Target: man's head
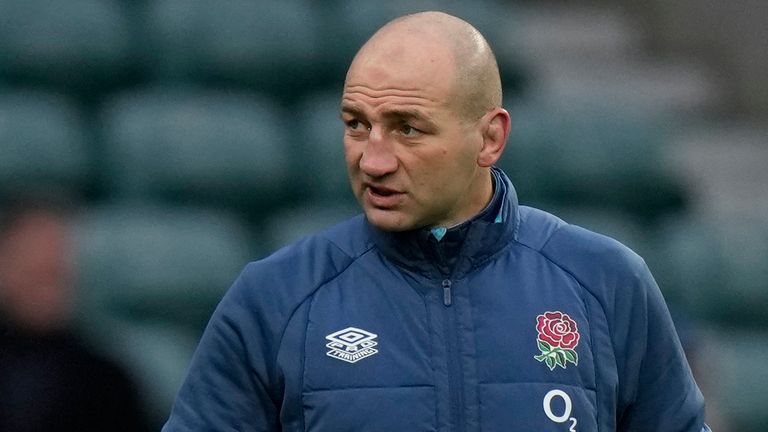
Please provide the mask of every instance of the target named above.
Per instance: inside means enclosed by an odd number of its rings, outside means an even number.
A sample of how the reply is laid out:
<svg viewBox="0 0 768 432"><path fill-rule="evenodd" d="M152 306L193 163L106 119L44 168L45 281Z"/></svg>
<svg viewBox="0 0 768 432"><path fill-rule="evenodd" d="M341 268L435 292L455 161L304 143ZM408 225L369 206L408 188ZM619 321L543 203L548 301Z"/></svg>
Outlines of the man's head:
<svg viewBox="0 0 768 432"><path fill-rule="evenodd" d="M493 194L490 168L501 156L510 128L509 114L501 107L501 87L498 69L493 53L482 35L469 24L455 17L440 12L424 12L399 18L384 26L361 48L350 66L345 83L341 107L345 130L345 153L353 190L372 224L384 230L398 231L437 226L450 227L471 218L485 207Z"/></svg>
<svg viewBox="0 0 768 432"><path fill-rule="evenodd" d="M4 314L17 325L38 332L44 332L58 328L67 320L73 292L71 288L72 270L68 220L58 208L44 204L18 203L5 211L0 220L0 313Z"/></svg>

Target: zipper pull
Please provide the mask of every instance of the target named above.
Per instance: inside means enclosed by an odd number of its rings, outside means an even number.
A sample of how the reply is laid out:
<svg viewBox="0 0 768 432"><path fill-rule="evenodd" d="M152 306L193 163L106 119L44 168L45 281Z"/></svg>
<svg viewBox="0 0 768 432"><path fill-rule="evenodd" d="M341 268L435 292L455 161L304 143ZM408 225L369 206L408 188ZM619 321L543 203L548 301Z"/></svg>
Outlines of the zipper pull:
<svg viewBox="0 0 768 432"><path fill-rule="evenodd" d="M452 302L451 286L452 284L450 280L446 279L442 281L443 293L443 297L444 305L447 306L451 306Z"/></svg>

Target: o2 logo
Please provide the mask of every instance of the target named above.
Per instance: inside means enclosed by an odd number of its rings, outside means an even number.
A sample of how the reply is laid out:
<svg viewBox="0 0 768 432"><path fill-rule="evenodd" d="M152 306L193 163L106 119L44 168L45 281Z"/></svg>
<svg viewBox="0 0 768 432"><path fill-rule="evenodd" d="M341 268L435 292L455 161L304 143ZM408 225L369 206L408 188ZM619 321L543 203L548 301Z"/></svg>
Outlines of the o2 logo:
<svg viewBox="0 0 768 432"><path fill-rule="evenodd" d="M576 432L577 420L575 417L571 417L572 409L572 402L570 396L562 390L556 389L548 392L543 399L543 408L546 416L555 423L562 423L571 422L569 432ZM563 412L559 415L554 412L552 404L554 398L562 399L564 405Z"/></svg>

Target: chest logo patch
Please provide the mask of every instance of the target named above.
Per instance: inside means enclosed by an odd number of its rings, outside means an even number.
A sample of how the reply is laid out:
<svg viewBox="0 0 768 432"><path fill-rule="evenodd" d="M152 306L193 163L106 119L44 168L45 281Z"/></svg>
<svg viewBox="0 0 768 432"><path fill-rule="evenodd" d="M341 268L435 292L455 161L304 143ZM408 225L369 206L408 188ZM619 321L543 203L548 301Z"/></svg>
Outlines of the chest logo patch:
<svg viewBox="0 0 768 432"><path fill-rule="evenodd" d="M577 324L570 316L559 311L545 313L537 316L537 321L536 328L538 332L537 343L538 348L542 353L533 357L538 361L545 363L552 371L558 366L565 369L569 362L576 366L578 365L578 355L575 349L579 342L580 337Z"/></svg>
<svg viewBox="0 0 768 432"><path fill-rule="evenodd" d="M373 348L379 344L375 340L378 335L355 327L349 327L325 336L328 341L326 347L330 349L326 354L330 357L350 363L354 363L378 353L378 349Z"/></svg>

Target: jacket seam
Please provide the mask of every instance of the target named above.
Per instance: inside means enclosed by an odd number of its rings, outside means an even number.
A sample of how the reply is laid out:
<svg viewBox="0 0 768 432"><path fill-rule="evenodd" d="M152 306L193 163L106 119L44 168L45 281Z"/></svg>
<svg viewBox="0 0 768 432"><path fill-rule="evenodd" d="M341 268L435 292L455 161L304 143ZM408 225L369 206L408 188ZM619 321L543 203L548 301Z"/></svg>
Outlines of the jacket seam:
<svg viewBox="0 0 768 432"><path fill-rule="evenodd" d="M560 269L575 280L581 288L595 298L600 306L607 321L608 315L604 302L578 277L572 272L562 266L550 257L540 249L535 249L523 243L519 243L521 246L534 252L541 256L553 265ZM595 361L593 368L595 387L595 402L598 403L600 393L598 390L598 361ZM589 304L584 297L582 292L581 300L589 316L594 316L590 311ZM600 423L600 409L597 405L595 414L595 418L599 431ZM613 330L610 325L607 325L608 333L610 340L614 340ZM593 344L595 339L590 337L590 349L594 356L596 352ZM562 228L557 228L542 246L542 250L549 242L556 232ZM590 324L590 333L593 327Z"/></svg>
<svg viewBox="0 0 768 432"><path fill-rule="evenodd" d="M478 385L514 385L518 384L551 385L553 384L564 385L572 387L579 388L597 393L597 389L591 387L572 384L558 382L546 381L493 381L495 382L487 381L478 381Z"/></svg>
<svg viewBox="0 0 768 432"><path fill-rule="evenodd" d="M606 307L603 300L593 292L588 285L583 282L581 278L578 277L572 272L562 266L556 261L540 250L535 249L523 243L518 243L523 247L532 251L538 254L544 258L549 262L569 275L586 291L598 301L607 319L608 319L608 315ZM609 335L612 341L614 337L611 327L608 325Z"/></svg>
<svg viewBox="0 0 768 432"><path fill-rule="evenodd" d="M317 393L329 393L333 392L356 391L384 390L399 389L431 389L435 387L434 385L422 384L415 384L411 385L385 386L368 386L352 387L330 388L320 388L307 392L308 394Z"/></svg>
<svg viewBox="0 0 768 432"><path fill-rule="evenodd" d="M308 300L311 301L319 289L326 285L341 275L359 259L372 250L371 244L357 256L352 256L347 253L333 241L328 240L328 243L346 255L349 259L349 263L331 276L323 280L305 296L298 302L286 319L281 331L275 351L275 356L272 360L273 370L278 371L278 359L282 346L284 337L288 327L298 311ZM308 330L308 319L304 326L304 342L301 347L302 351L301 362L301 376L299 379L300 390L304 384L304 377L306 337ZM301 419L301 429L306 431L306 422L305 415L302 408ZM300 391L300 397L303 406L303 392Z"/></svg>
<svg viewBox="0 0 768 432"><path fill-rule="evenodd" d="M474 262L470 268L462 278L463 280L471 273L476 271L487 263L493 260L505 252L512 247L518 242L514 239L510 239L505 246L495 252L484 257L480 260Z"/></svg>
<svg viewBox="0 0 768 432"><path fill-rule="evenodd" d="M556 261L543 251L546 246L554 236L554 234L561 230L563 226L567 226L567 223L553 231L552 233L544 244L542 244L540 248L534 248L527 244L517 241L517 244L538 254L557 267L572 277L581 287L592 295L596 299L597 299L607 319L608 317L607 309L604 301L592 290L588 284L584 283L582 279ZM612 340L614 340L614 336L610 327L608 325L609 334Z"/></svg>
<svg viewBox="0 0 768 432"><path fill-rule="evenodd" d="M333 275L323 280L296 304L289 315L281 331L281 334L278 342L277 351L280 349L285 333L290 322L300 307L309 299L314 296L318 290L341 275L353 264L360 258L369 252L373 247L369 247L358 256L352 257L345 253L350 259L349 263ZM328 242L343 252L345 252L333 242ZM273 359L275 364L277 359Z"/></svg>
<svg viewBox="0 0 768 432"><path fill-rule="evenodd" d="M601 362L597 361L593 361L593 374L595 383L595 387L594 391L595 395L595 403L596 405L595 416L597 431L600 432L601 409L600 411L601 394L598 390L598 369L602 367ZM590 321L588 324L591 337L590 338L590 347L593 354L593 358L596 358L596 351L594 345L595 341L593 327ZM588 316L592 316L590 303L584 300L584 303ZM608 326L609 334L610 336L610 326ZM590 291L589 294L593 294Z"/></svg>

